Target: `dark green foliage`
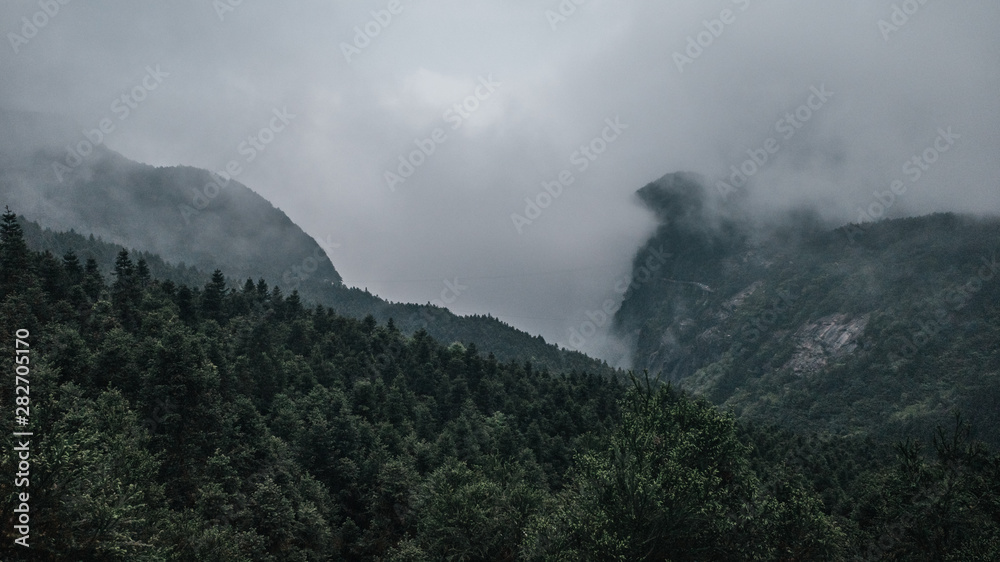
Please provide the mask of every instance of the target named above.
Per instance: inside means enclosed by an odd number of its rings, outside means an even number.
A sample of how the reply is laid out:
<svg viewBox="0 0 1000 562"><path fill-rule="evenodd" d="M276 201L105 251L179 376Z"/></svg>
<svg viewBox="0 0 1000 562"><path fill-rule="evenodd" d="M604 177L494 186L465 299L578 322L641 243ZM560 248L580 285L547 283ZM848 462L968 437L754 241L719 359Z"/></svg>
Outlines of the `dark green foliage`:
<svg viewBox="0 0 1000 562"><path fill-rule="evenodd" d="M213 272L211 280L205 287L202 297L202 313L205 318L213 319L217 321L221 321L223 317L223 299L226 295L226 285L225 278L221 271L217 269Z"/></svg>
<svg viewBox="0 0 1000 562"><path fill-rule="evenodd" d="M336 315L327 308L306 306L294 290L286 298L280 288L247 282L241 291L230 290L219 270L200 290L157 279L147 272L152 256L136 263L125 249L115 255L110 288L104 282L95 258L81 268L75 252L61 260L26 248L12 219L0 252L23 252L23 271L38 272L20 280L3 299L4 350L17 327L31 329L33 420L37 436L31 506L40 512L32 527L32 559L169 560L293 560L372 559L411 541L433 557L470 546L488 555L517 552L527 514L537 512L572 464L572 455L604 433L614 417L619 386L598 375L538 373L530 364L504 363L458 343L446 348L420 332L413 339L370 318L360 321ZM470 504L469 521L450 536L437 536L441 517L454 517L453 503ZM5 526L4 560L25 554L11 547L11 503L0 505ZM11 497L11 479L2 480L0 496ZM465 482L453 499L444 493L457 481ZM12 458L7 455L0 469L10 474ZM0 406L9 412L11 399L5 394ZM12 354L3 354L3 367L10 368Z"/></svg>
<svg viewBox="0 0 1000 562"><path fill-rule="evenodd" d="M928 441L935 427L948 422L953 411L962 410L987 444L1000 447L998 375L1000 371L1000 223L999 219L941 214L833 229L808 212L793 213L764 224L752 222L737 206L709 202L711 195L695 177L676 173L641 189L639 196L663 222L634 259L634 280L615 319L615 328L634 342L635 367L646 369L745 418L838 435L872 435L896 440L912 434ZM673 254L661 264L656 260L657 251ZM660 266L650 275L649 263Z"/></svg>
<svg viewBox="0 0 1000 562"><path fill-rule="evenodd" d="M28 255L28 249L23 237L23 232L16 215L7 207L6 207L0 223L0 295L5 295L11 292L21 283L28 279L30 275Z"/></svg>
<svg viewBox="0 0 1000 562"><path fill-rule="evenodd" d="M956 417L953 430L936 429L931 455L924 454L920 443L908 441L897 446L898 461L895 466L868 476L852 515L862 525L857 548L869 559L983 561L1000 559L1000 456L986 450L983 445L970 439L968 425Z"/></svg>
<svg viewBox="0 0 1000 562"><path fill-rule="evenodd" d="M21 213L34 219L86 232L119 244L126 241L136 248L155 253L172 262L191 264L208 273L218 267L232 277L242 279L251 274L262 275L271 282L290 283L305 277L321 282L340 284L340 276L319 245L270 202L235 180L225 181L208 171L187 167L155 167L131 161L101 145L70 174L56 178L49 162L62 143L40 149L35 157L5 158L4 181L0 183L0 199L18 205Z"/></svg>
<svg viewBox="0 0 1000 562"><path fill-rule="evenodd" d="M835 560L844 545L844 535L830 517L824 514L814 493L792 479L784 480L778 490L765 490L747 460L751 449L738 441L735 421L708 404L685 398L666 386L655 390L637 383L623 402L623 415L610 440L608 448L583 455L577 464L572 485L564 492L557 513L536 530L542 558L565 560Z"/></svg>
<svg viewBox="0 0 1000 562"><path fill-rule="evenodd" d="M1000 457L970 439L967 429L939 434L930 457L915 445L901 445L896 458L872 442L802 434L739 422L708 403L646 380L629 388L613 377L573 370L555 371L530 359L499 361L483 342L440 344L422 329L409 336L391 323L346 317L261 281L230 290L221 271L192 287L143 273L141 263L155 271L158 258L146 255L136 263L125 249L79 266L78 257L25 250L16 229L8 227L0 241L0 256L23 256L23 275L0 299L0 369L13 372L13 335L20 327L31 331L32 526L30 551L13 545L13 501L0 502L2 560L200 561L429 560L830 560L875 555L873 559L996 560L1000 538ZM14 455L0 455L0 498L13 498ZM0 393L0 411L13 412L12 392ZM16 445L5 431L0 446L8 453ZM102 266L115 277L109 288L101 275Z"/></svg>
<svg viewBox="0 0 1000 562"><path fill-rule="evenodd" d="M459 317L445 309L430 305L390 303L359 288L347 288L320 244L260 195L232 179L220 187L221 178L209 171L186 167L154 167L134 162L101 146L71 174L58 183L52 172L51 158L27 157L20 164L6 167L4 181L0 182L0 198L18 204L22 213L48 225L57 224L92 233L88 244L78 244L79 234L44 231L37 225L25 225L29 248L50 250L57 256L74 247L82 259L92 255L106 268L125 242L130 245L133 262L145 256L152 277L198 287L205 285L212 270L219 268L229 279L264 278L269 285L280 284L285 295L297 289L302 300L331 307L342 315L361 319L370 314L381 324L393 318L399 330L409 335L423 328L439 341L476 341L489 346L501 361L526 357L553 370L598 372L610 375L614 370L581 353L560 349L488 315ZM52 155L63 150L61 143L37 152ZM179 265L179 269L165 266L154 254ZM101 244L101 237L116 244Z"/></svg>
<svg viewBox="0 0 1000 562"><path fill-rule="evenodd" d="M291 285L281 287L284 293L298 292L300 300L331 307L340 314L360 319L370 315L378 322L386 323L393 318L395 328L408 335L422 329L440 341L475 341L488 346L499 359L505 361L530 357L537 364L559 371L577 370L611 375L615 372L605 364L580 353L561 349L545 342L543 338L522 332L490 316L478 315L459 317L444 309L429 305L391 303L362 290L331 283L317 273L304 278L292 277L280 279L271 274L271 280L290 281ZM94 299L98 296L97 274L113 279L115 274L112 265L123 248L91 236L87 238L73 232L53 232L23 218L17 221L23 230L28 247L37 250L49 250L55 255L63 255L72 249L80 259L93 260L93 279L83 285L84 291ZM145 284L143 262L151 277L190 287L204 287L211 279L211 275L192 266L168 264L158 255L132 249L129 253L139 284ZM272 288L264 277L257 277L257 302L267 301ZM231 279L244 279L245 266L218 270ZM196 315L202 304L200 296L193 311L184 309L182 316L186 321ZM255 262L255 276L271 268ZM252 303L252 299L243 301L239 306Z"/></svg>

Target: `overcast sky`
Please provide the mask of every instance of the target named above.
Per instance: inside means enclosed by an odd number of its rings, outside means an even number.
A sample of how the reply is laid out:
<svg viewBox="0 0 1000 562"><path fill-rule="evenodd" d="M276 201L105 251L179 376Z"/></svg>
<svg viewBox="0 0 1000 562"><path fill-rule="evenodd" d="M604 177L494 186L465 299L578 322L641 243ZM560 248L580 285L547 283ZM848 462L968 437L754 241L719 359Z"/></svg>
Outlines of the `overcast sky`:
<svg viewBox="0 0 1000 562"><path fill-rule="evenodd" d="M345 281L395 301L428 302L457 278L461 293L448 308L461 313L488 313L549 340L566 344L570 330L612 296L637 247L652 232L652 219L631 197L635 190L671 171L700 172L714 184L769 146L772 152L749 180L749 205L766 214L807 203L837 222L853 221L898 179L907 187L887 212L891 217L938 211L1000 212L1000 33L1000 4L994 0L862 1L742 0L635 2L600 0L378 0L270 2L251 0L49 2L51 15L39 15L46 2L8 0L0 4L0 107L62 113L88 129L112 114L112 104L158 68L162 79L106 139L109 147L143 163L222 169L232 159L243 164L239 180L268 199L326 247ZM529 225L511 219L563 172L569 183ZM239 145L273 123L274 110L294 115L282 130L262 135L267 143L250 163ZM429 152L403 181L390 187L385 172L399 173L400 160L418 149L417 139ZM919 178L905 163L927 155ZM585 144L602 154L575 154Z"/></svg>

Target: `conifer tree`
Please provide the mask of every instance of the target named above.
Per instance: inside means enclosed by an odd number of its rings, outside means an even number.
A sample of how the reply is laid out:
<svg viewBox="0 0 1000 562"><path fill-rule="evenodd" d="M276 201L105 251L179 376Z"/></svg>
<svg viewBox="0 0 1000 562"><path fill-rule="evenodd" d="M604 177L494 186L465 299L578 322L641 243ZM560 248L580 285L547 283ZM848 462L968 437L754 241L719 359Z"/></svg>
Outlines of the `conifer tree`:
<svg viewBox="0 0 1000 562"><path fill-rule="evenodd" d="M217 269L213 272L211 280L205 287L202 304L202 310L206 317L215 319L220 322L222 321L221 313L222 309L223 299L226 293L226 285L225 278L221 270Z"/></svg>
<svg viewBox="0 0 1000 562"><path fill-rule="evenodd" d="M129 256L129 252L123 248L117 256L115 264L115 281L112 286L112 302L120 312L125 323L130 325L135 320L133 312L141 297L141 290L137 282L135 266Z"/></svg>
<svg viewBox="0 0 1000 562"><path fill-rule="evenodd" d="M135 273L136 279L140 286L145 286L149 283L151 276L146 260L144 258L140 258L137 263L135 269Z"/></svg>
<svg viewBox="0 0 1000 562"><path fill-rule="evenodd" d="M23 237L23 231L17 220L17 215L7 207L0 223L0 295L4 295L17 290L19 285L25 281L29 274L29 251Z"/></svg>
<svg viewBox="0 0 1000 562"><path fill-rule="evenodd" d="M296 315L303 310L301 300L297 290L293 290L291 294L286 299L286 312L291 315Z"/></svg>
<svg viewBox="0 0 1000 562"><path fill-rule="evenodd" d="M69 279L61 263L49 250L46 250L37 257L36 266L43 290L44 290L55 299L60 300L65 299L69 293Z"/></svg>
<svg viewBox="0 0 1000 562"><path fill-rule="evenodd" d="M269 286L263 278L259 278L256 287L257 293L257 297L260 302L264 302L267 298L269 293Z"/></svg>
<svg viewBox="0 0 1000 562"><path fill-rule="evenodd" d="M94 258L88 258L85 264L83 287L85 292L90 299L95 301L99 299L105 287L104 279L100 272L98 264Z"/></svg>
<svg viewBox="0 0 1000 562"><path fill-rule="evenodd" d="M77 285L83 283L84 271L78 258L73 250L68 250L63 257L63 267L68 277L70 285Z"/></svg>
<svg viewBox="0 0 1000 562"><path fill-rule="evenodd" d="M116 286L125 284L130 281L134 273L134 265L129 256L129 252L123 248L119 253L116 258L115 266Z"/></svg>
<svg viewBox="0 0 1000 562"><path fill-rule="evenodd" d="M182 285L177 293L177 303L179 310L179 316L182 321L188 324L194 323L197 318L197 313L194 301L194 295L188 286Z"/></svg>

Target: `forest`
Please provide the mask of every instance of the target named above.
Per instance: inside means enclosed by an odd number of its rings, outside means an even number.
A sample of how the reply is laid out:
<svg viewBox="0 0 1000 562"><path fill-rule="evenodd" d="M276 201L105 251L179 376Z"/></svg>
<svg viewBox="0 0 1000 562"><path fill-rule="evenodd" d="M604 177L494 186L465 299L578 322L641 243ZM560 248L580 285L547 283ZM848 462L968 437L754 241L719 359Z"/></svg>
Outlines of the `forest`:
<svg viewBox="0 0 1000 562"><path fill-rule="evenodd" d="M976 429L976 438L994 448L1000 447L1000 253L1000 221L996 217L943 213L834 227L812 210L786 214L767 223L735 208L719 215L696 176L673 173L641 189L637 195L660 219L660 225L635 258L636 268L663 250L674 254L648 282L631 285L614 320L617 332L635 343L632 368L649 372L746 419L780 422L784 427L841 435L872 435L889 441L904 441L909 437L931 442L938 426L950 426L957 411ZM702 286L670 281L697 280Z"/></svg>
<svg viewBox="0 0 1000 562"><path fill-rule="evenodd" d="M262 281L227 279L219 270L197 285L172 281L150 271L154 259L120 250L109 264L82 248L57 254L28 249L19 217L8 209L0 225L0 358L4 382L0 407L9 423L0 460L0 518L3 522L2 560L198 561L441 560L1000 560L1000 455L971 437L974 429L957 414L929 439L886 442L867 436L812 432L747 420L642 373L553 371L526 360L501 360L474 341L437 342L424 331L404 332L391 320L353 319ZM17 487L16 431L30 431L30 484ZM18 546L18 493L30 493L30 548ZM14 391L21 356L28 357L29 400ZM28 426L14 426L16 406L31 408Z"/></svg>

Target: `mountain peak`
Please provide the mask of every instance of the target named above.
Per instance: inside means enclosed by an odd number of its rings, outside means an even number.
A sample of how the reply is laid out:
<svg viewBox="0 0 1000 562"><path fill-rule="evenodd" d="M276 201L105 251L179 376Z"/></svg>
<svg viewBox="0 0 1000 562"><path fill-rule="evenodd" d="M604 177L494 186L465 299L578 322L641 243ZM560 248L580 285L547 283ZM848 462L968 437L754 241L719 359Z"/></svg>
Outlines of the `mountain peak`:
<svg viewBox="0 0 1000 562"><path fill-rule="evenodd" d="M341 285L342 279L320 246L280 210L246 186L234 180L225 181L206 170L183 166L157 168L132 161L100 145L71 156L73 145L59 144L73 127L54 116L7 111L0 118L12 133L4 145L4 165L0 173L0 196L27 218L55 230L74 230L86 234L91 233L116 244L143 248L177 264L181 262L209 271L219 267L230 278L262 277L272 284L291 285L306 276L318 281Z"/></svg>

